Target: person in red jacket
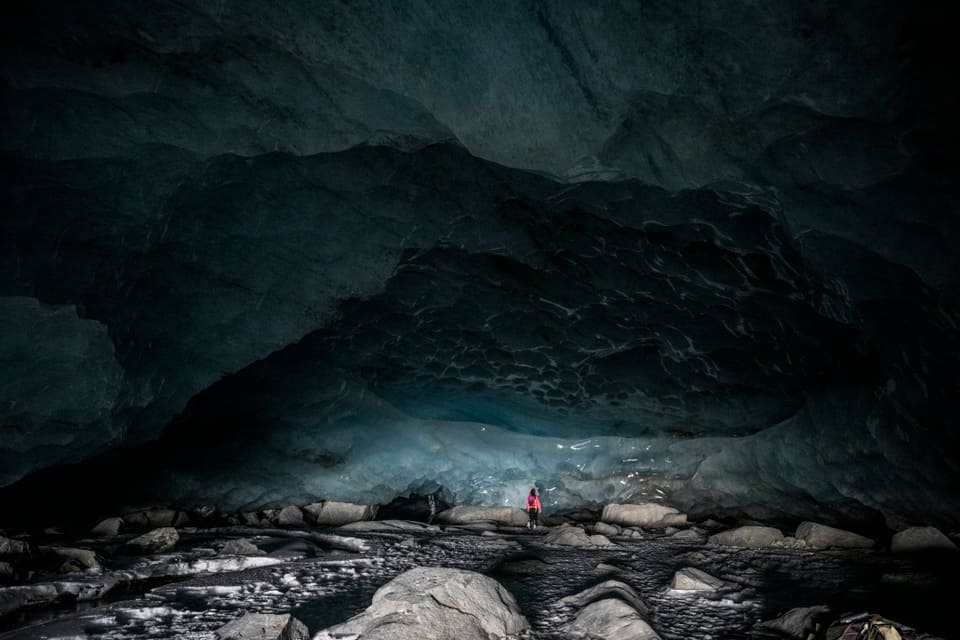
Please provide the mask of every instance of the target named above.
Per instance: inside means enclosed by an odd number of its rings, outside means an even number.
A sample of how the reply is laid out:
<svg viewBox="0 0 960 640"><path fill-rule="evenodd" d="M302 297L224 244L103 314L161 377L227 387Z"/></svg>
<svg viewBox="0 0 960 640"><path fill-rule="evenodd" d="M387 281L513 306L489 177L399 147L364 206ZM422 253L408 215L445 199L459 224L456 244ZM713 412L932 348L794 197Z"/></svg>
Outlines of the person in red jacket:
<svg viewBox="0 0 960 640"><path fill-rule="evenodd" d="M527 499L527 509L529 518L527 528L532 529L536 529L537 525L538 515L542 508L541 503L536 493L536 489L532 488Z"/></svg>

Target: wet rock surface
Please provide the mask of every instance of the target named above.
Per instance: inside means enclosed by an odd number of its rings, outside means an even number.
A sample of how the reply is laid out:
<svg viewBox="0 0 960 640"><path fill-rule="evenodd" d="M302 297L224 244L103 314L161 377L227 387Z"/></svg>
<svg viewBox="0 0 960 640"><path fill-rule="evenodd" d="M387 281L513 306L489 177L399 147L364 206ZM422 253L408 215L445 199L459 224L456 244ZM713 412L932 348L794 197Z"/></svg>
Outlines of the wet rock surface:
<svg viewBox="0 0 960 640"><path fill-rule="evenodd" d="M113 554L123 540L91 538L87 546L103 558L98 575L35 575L30 582L0 587L3 640L82 634L91 639L178 638L212 633L246 613L293 614L313 633L339 625L370 607L375 592L397 576L417 567L443 567L478 572L494 579L512 595L531 628L524 638L554 640L570 637L577 619L621 620L637 626L642 619L664 640L723 638L769 638L770 631L758 625L812 602L830 606L832 612L875 611L932 635L908 631L907 640L951 635L952 617L937 604L959 568L950 560L859 549L818 551L803 549L726 547L649 532L642 540L620 538L616 547L577 547L546 544L547 531L511 533L509 527L488 536L459 526L431 527L362 532L348 529L353 541L329 531L226 528L183 531L175 553L132 557ZM675 573L690 566L724 581L713 591L685 592L669 589ZM260 555L228 556L216 550L231 541L243 540L260 549ZM590 610L591 604L610 600L626 603L630 611L614 603Z"/></svg>
<svg viewBox="0 0 960 640"><path fill-rule="evenodd" d="M600 600L614 598L622 600L637 612L645 615L649 613L649 607L641 598L632 587L618 580L608 580L578 593L563 598L558 602L563 605L569 605L578 609L582 609L592 603Z"/></svg>

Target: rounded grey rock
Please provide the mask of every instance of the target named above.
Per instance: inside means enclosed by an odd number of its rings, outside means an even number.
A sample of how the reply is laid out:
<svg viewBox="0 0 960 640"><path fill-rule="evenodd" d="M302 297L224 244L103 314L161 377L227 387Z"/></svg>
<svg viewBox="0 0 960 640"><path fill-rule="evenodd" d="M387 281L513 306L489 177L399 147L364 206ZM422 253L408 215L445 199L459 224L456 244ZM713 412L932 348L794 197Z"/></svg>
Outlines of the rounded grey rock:
<svg viewBox="0 0 960 640"><path fill-rule="evenodd" d="M130 553L142 553L146 554L161 553L171 550L179 540L179 535L175 528L169 527L162 527L146 533L131 540L124 545L124 551Z"/></svg>
<svg viewBox="0 0 960 640"><path fill-rule="evenodd" d="M937 551L946 551L955 552L959 549L947 536L934 527L912 527L895 534L892 539L891 548L892 553L903 553Z"/></svg>
<svg viewBox="0 0 960 640"><path fill-rule="evenodd" d="M400 575L382 587L375 593L371 604L364 612L345 622L320 632L313 640L328 640L353 637L365 640L493 640L521 633L530 628L511 593L496 581L479 573L456 569L433 567L417 567Z"/></svg>
<svg viewBox="0 0 960 640"><path fill-rule="evenodd" d="M770 527L749 525L715 534L709 537L710 544L755 548L769 547L784 539L782 532L777 529Z"/></svg>
<svg viewBox="0 0 960 640"><path fill-rule="evenodd" d="M219 629L215 633L217 640L309 640L309 631L304 624L289 614L275 614L247 613L240 618L230 622Z"/></svg>

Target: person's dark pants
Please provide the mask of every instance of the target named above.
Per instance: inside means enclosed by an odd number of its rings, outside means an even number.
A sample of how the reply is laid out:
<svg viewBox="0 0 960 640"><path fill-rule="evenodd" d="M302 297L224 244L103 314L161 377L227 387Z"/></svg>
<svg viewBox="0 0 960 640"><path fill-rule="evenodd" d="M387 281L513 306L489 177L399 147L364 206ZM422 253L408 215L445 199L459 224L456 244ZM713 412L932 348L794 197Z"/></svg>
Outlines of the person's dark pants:
<svg viewBox="0 0 960 640"><path fill-rule="evenodd" d="M528 509L528 513L529 519L528 526L533 527L537 526L538 510L536 509L532 508Z"/></svg>

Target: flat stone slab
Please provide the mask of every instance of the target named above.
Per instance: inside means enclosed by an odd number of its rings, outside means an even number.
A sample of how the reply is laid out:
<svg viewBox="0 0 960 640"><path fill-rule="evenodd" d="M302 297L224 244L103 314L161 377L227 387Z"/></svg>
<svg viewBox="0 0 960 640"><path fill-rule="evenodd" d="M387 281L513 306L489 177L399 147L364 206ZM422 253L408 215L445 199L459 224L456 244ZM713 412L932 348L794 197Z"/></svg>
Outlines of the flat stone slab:
<svg viewBox="0 0 960 640"><path fill-rule="evenodd" d="M691 567L687 567L676 572L671 582L670 587L675 590L688 591L714 591L724 586L724 581L709 574L699 569Z"/></svg>
<svg viewBox="0 0 960 640"><path fill-rule="evenodd" d="M528 514L519 508L504 507L457 506L441 512L435 517L437 522L452 524L467 524L481 522L494 522L510 526L525 526L528 520Z"/></svg>
<svg viewBox="0 0 960 640"><path fill-rule="evenodd" d="M373 521L353 522L340 526L339 529L343 531L364 532L382 532L393 533L404 532L408 533L413 532L426 532L435 533L440 531L440 527L433 525L429 525L425 523L400 520L385 520L381 521Z"/></svg>

